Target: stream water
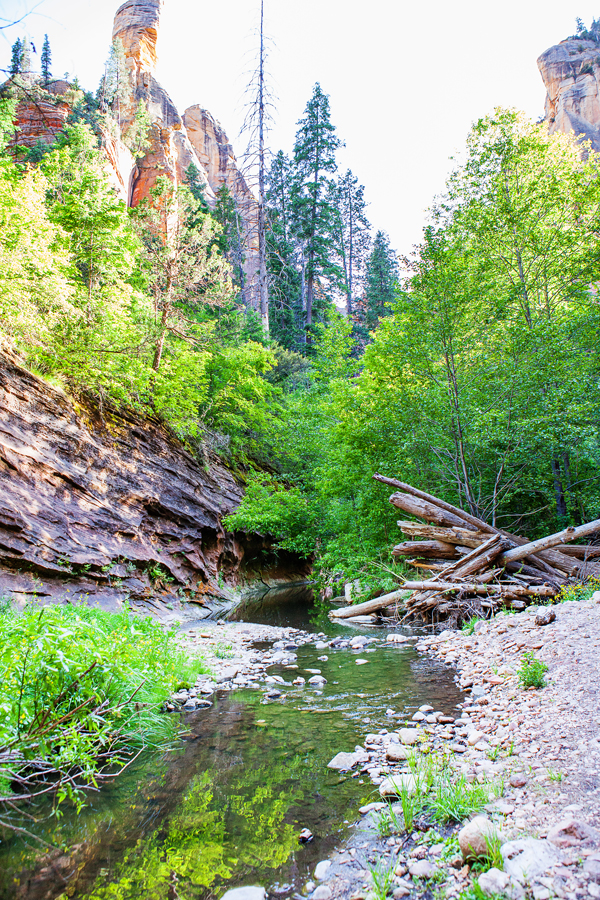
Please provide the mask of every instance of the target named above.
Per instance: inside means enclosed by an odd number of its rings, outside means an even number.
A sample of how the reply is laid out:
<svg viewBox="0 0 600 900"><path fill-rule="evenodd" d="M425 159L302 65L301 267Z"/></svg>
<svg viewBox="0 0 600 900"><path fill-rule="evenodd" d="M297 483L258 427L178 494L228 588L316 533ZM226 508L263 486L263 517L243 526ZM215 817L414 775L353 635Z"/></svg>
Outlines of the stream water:
<svg viewBox="0 0 600 900"><path fill-rule="evenodd" d="M213 707L185 716L188 733L170 753L148 753L94 796L82 813L28 827L59 849L46 852L17 837L0 844L0 899L43 900L66 897L99 900L196 900L221 896L228 888L248 884L263 884L272 896L286 897L301 889L314 865L337 847L358 817L358 806L376 798L370 779L337 774L326 765L339 750L353 750L369 731L398 727L398 720L386 715L389 708L408 717L424 702L450 714L461 698L448 668L420 656L409 646L376 644L376 649L359 652L369 664L356 666L357 653L347 650L317 650L311 644L298 648L297 672L273 667L272 674L280 674L289 682L305 669L320 669L327 680L322 693L310 687L286 689L286 702L264 703L261 691L247 690L215 695ZM349 635L362 631L380 637L386 632L333 625L325 618L316 620L306 593L272 592L238 610L239 619ZM310 828L315 840L302 846L297 839L301 828ZM326 652L328 661L317 659Z"/></svg>

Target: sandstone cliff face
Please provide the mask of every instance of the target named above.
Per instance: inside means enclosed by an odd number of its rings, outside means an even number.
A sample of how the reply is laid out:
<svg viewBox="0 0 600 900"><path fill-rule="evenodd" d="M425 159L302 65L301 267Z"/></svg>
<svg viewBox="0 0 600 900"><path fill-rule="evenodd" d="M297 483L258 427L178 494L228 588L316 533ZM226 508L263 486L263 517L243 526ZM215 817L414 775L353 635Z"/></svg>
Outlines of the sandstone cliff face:
<svg viewBox="0 0 600 900"><path fill-rule="evenodd" d="M225 533L220 519L238 505L243 491L229 470L215 458L202 464L156 422L138 421L126 414L105 413L103 419L92 406L77 406L59 391L22 368L14 357L0 352L0 596L78 599L86 597L107 608L116 608L125 600L155 602L162 597L178 606L195 603L196 617L205 617L221 602L227 606L227 593L217 583L234 586L242 579L257 577L276 580L287 574L306 575L306 567L284 554L276 560L263 538Z"/></svg>
<svg viewBox="0 0 600 900"><path fill-rule="evenodd" d="M600 46L592 41L575 39L563 41L559 44L550 48L540 56L537 62L547 93L545 103L545 116L549 124L549 132L573 133L591 141L594 150L600 150Z"/></svg>

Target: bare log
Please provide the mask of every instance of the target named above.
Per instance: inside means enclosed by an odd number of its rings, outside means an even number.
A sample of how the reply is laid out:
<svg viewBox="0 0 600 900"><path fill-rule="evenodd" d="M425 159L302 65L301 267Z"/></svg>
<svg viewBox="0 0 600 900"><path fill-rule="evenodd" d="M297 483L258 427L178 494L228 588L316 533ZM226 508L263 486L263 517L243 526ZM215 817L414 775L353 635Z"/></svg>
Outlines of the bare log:
<svg viewBox="0 0 600 900"><path fill-rule="evenodd" d="M377 473L373 475L374 480L398 488L402 491L431 504L437 508L460 519L463 522L472 525L475 530L491 531L492 526L454 506L398 480L387 478Z"/></svg>
<svg viewBox="0 0 600 900"><path fill-rule="evenodd" d="M596 558L600 556L600 546L590 545L577 545L559 544L554 549L567 556L582 560Z"/></svg>
<svg viewBox="0 0 600 900"><path fill-rule="evenodd" d="M359 615L369 614L390 606L400 600L406 599L409 596L410 592L403 588L398 590L366 602L348 607L330 611L329 616L332 618L350 618Z"/></svg>
<svg viewBox="0 0 600 900"><path fill-rule="evenodd" d="M392 556L397 557L415 555L418 557L431 558L454 559L458 556L454 545L436 540L426 540L424 541L407 541L395 546L392 550Z"/></svg>
<svg viewBox="0 0 600 900"><path fill-rule="evenodd" d="M398 521L398 525L405 536L412 537L420 537L426 539L437 540L454 544L460 544L472 548L476 547L489 537L489 533L481 531L477 532L455 526L451 528L410 521Z"/></svg>
<svg viewBox="0 0 600 900"><path fill-rule="evenodd" d="M395 493L388 498L394 506L405 512L434 523L444 526L454 526L452 525L464 526L464 521L452 513L446 512L434 504L420 499L405 493Z"/></svg>
<svg viewBox="0 0 600 900"><path fill-rule="evenodd" d="M559 532L507 551L502 556L500 562L513 562L537 554L541 551L547 550L563 542L568 542L595 532L600 531L600 519L598 519L580 526L576 527L571 526Z"/></svg>
<svg viewBox="0 0 600 900"><path fill-rule="evenodd" d="M508 545L508 542L499 535L492 535L480 547L476 548L456 563L452 564L440 575L440 579L445 576L451 573L456 577L466 577L474 574L487 566L497 558Z"/></svg>
<svg viewBox="0 0 600 900"><path fill-rule="evenodd" d="M486 595L501 595L507 592L520 596L553 596L557 593L555 588L547 585L539 586L526 586L515 584L502 585L498 584L483 584L479 582L443 581L430 580L416 581L404 581L403 588L420 591L425 590L431 590L437 593L455 592L470 593Z"/></svg>

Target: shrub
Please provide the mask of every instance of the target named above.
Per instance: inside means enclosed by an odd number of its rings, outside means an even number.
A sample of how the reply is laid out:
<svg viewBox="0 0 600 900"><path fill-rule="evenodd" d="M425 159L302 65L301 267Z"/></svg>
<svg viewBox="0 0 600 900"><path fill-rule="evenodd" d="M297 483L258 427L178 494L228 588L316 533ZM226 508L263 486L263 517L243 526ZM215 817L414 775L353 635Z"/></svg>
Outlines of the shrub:
<svg viewBox="0 0 600 900"><path fill-rule="evenodd" d="M43 795L53 796L55 809L68 797L80 808L83 804L85 787L95 786L107 771L123 765L142 748L160 746L175 735L175 722L160 712L174 689L194 682L200 672L207 670L200 658L188 659L176 643L175 634L151 619L134 616L127 610L117 614L82 606L41 607L34 602L19 613L7 602L0 609L0 783L12 783L12 791L2 791L0 809Z"/></svg>
<svg viewBox="0 0 600 900"><path fill-rule="evenodd" d="M517 673L519 682L524 689L531 687L539 689L545 687L545 680L544 676L548 669L548 667L546 663L536 658L534 652L530 651L523 654L521 661L521 665Z"/></svg>

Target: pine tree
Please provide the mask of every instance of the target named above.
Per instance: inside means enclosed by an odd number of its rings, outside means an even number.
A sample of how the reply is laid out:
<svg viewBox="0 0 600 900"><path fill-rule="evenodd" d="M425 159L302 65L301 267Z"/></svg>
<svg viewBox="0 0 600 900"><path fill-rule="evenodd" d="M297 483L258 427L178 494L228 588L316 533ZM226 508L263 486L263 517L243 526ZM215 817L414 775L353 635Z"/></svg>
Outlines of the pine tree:
<svg viewBox="0 0 600 900"><path fill-rule="evenodd" d="M41 73L44 86L49 84L51 77L51 50L48 35L45 33L41 56Z"/></svg>
<svg viewBox="0 0 600 900"><path fill-rule="evenodd" d="M343 271L343 288L346 298L347 317L351 318L353 314L353 303L361 277L364 273L365 258L370 242L370 226L365 213L364 186L358 184L358 180L349 169L343 177L339 179L336 187L338 214L338 242Z"/></svg>
<svg viewBox="0 0 600 900"><path fill-rule="evenodd" d="M10 76L12 77L22 73L22 42L18 37L12 46L12 51L10 67Z"/></svg>
<svg viewBox="0 0 600 900"><path fill-rule="evenodd" d="M101 81L98 91L98 99L102 107L111 107L116 116L118 123L121 124L121 106L129 98L129 80L125 52L122 42L118 37L112 43L105 69L105 73Z"/></svg>
<svg viewBox="0 0 600 900"><path fill-rule="evenodd" d="M304 273L302 241L297 238L292 227L292 200L293 162L280 150L273 160L267 176L267 224L266 243L269 280L269 312L270 332L276 341L289 350L297 350L302 341L304 330L301 298L303 294L302 281Z"/></svg>
<svg viewBox="0 0 600 900"><path fill-rule="evenodd" d="M322 307L326 304L326 282L339 278L339 272L332 257L331 243L335 225L336 211L331 195L332 177L337 168L335 154L341 143L330 120L329 99L317 82L306 108L304 117L299 121L294 148L295 178L293 188L293 208L294 230L303 241L305 282L302 299L305 316L305 340L309 343L316 297Z"/></svg>
<svg viewBox="0 0 600 900"><path fill-rule="evenodd" d="M398 287L399 272L397 260L394 252L390 247L388 235L380 229L375 236L372 251L367 262L366 273L365 306L365 323L368 330L373 330L384 316L391 314L391 310L387 305L394 301Z"/></svg>

